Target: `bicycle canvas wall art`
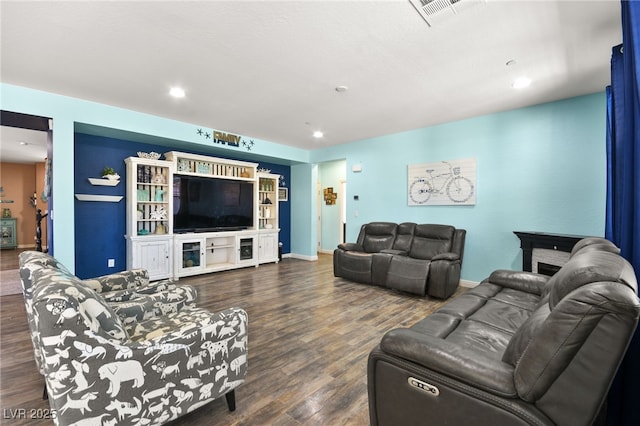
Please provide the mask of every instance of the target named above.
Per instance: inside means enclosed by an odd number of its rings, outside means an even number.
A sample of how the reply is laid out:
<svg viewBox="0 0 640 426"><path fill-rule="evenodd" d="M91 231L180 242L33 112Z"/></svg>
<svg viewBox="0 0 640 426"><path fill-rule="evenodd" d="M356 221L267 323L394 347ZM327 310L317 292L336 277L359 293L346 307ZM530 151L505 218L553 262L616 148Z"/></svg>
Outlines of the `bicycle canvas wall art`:
<svg viewBox="0 0 640 426"><path fill-rule="evenodd" d="M476 160L473 158L408 165L408 206L429 205L476 205Z"/></svg>

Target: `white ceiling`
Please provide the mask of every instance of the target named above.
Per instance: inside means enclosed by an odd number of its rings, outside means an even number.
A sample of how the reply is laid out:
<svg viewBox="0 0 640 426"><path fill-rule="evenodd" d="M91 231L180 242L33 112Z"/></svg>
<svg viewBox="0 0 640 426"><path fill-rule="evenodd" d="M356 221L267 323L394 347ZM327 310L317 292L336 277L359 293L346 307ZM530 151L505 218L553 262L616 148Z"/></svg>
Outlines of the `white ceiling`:
<svg viewBox="0 0 640 426"><path fill-rule="evenodd" d="M22 129L14 127L0 126L0 159L2 162L31 164L44 162L47 156L47 132L38 130Z"/></svg>
<svg viewBox="0 0 640 426"><path fill-rule="evenodd" d="M1 1L1 81L7 83L89 100L305 149L323 147L601 91L609 84L611 47L621 42L620 1L491 0L455 15L446 12L433 27L428 26L408 0L366 1L134 1L28 2ZM531 87L519 91L510 87L513 79L523 74L532 79ZM170 86L181 85L187 93L182 100L167 96ZM318 128L326 135L318 141L310 135ZM335 86L348 85L347 92L337 93Z"/></svg>

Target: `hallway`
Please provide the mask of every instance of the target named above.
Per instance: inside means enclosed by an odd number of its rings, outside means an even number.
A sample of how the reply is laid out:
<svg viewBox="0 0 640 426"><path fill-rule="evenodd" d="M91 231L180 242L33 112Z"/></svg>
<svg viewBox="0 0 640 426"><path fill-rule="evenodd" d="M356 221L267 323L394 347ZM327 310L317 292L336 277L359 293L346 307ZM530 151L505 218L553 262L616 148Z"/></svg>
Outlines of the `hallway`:
<svg viewBox="0 0 640 426"><path fill-rule="evenodd" d="M22 292L19 278L18 263L18 257L21 252L27 249L5 249L0 251L0 296L15 294L19 294Z"/></svg>

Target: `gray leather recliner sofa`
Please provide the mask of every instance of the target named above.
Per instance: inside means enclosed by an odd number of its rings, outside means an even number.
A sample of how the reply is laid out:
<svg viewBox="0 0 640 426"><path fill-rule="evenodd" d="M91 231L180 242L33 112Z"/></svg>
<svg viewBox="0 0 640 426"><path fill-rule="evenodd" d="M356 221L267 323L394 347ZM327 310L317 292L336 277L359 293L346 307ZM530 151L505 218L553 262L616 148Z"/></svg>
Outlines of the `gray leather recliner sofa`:
<svg viewBox="0 0 640 426"><path fill-rule="evenodd" d="M356 243L342 243L335 249L333 259L335 276L358 282L370 284L424 296L426 293L430 296L445 299L451 296L456 290L459 283L466 233L465 229L457 229L450 225L381 222L374 222L362 225Z"/></svg>
<svg viewBox="0 0 640 426"><path fill-rule="evenodd" d="M640 313L636 276L631 265L607 244L580 241L569 261L552 277L526 272L498 270L477 286L451 301L410 328L401 328L389 331L369 356L368 380L371 425L466 424L553 425L591 425L597 417L610 386L635 330Z"/></svg>

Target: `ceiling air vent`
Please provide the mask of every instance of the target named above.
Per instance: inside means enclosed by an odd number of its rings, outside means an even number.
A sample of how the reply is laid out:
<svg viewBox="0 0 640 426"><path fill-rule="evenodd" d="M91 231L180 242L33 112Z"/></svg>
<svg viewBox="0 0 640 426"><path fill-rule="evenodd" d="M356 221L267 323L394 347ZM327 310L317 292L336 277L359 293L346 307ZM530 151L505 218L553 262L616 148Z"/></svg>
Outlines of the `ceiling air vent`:
<svg viewBox="0 0 640 426"><path fill-rule="evenodd" d="M465 10L477 5L484 4L487 0L408 0L415 7L418 12L427 23L431 27L460 13Z"/></svg>

